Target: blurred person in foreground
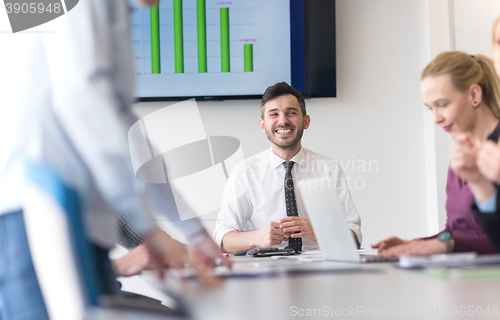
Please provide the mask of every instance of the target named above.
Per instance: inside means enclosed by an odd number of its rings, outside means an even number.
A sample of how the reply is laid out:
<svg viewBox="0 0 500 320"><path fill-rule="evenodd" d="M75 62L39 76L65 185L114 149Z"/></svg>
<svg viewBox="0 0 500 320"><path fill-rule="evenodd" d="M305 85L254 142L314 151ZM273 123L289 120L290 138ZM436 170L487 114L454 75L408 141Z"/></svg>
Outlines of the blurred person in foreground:
<svg viewBox="0 0 500 320"><path fill-rule="evenodd" d="M178 225L189 241L191 259L159 230L154 221L145 200L147 194L152 201L148 205L152 205L171 220L180 221L171 190L163 184L145 185L135 178L129 153L127 135L129 127L137 120L131 111L134 89L134 75L130 44L129 7L126 0L86 0L78 3L71 11L44 25L48 31L2 35L1 84L6 90L2 94L2 108L6 116L0 127L2 141L0 155L0 297L2 308L2 320L44 320L48 317L31 258L23 218L23 195L27 163L41 163L55 170L66 184L79 194L87 237L91 243L102 270L112 270L107 253L116 241L116 211L123 213L134 228L142 235L151 257L157 262L158 270L164 272L163 266L180 268L190 261L196 266L201 262L211 264L217 259L225 261L213 240L209 237L197 218ZM111 273L100 275L104 293L114 293L116 289L108 279L115 276ZM196 267L200 276L208 284L216 282L200 268ZM152 5L155 1L141 0L141 4Z"/></svg>

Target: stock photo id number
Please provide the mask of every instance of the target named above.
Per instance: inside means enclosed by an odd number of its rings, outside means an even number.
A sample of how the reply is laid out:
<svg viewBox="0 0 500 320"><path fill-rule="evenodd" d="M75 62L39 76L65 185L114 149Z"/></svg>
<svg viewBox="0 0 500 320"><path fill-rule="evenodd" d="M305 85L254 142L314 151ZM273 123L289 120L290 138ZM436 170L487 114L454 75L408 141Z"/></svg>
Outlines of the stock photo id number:
<svg viewBox="0 0 500 320"><path fill-rule="evenodd" d="M68 12L78 4L79 0L40 0L36 1L30 0L29 1L23 0L4 0L4 3L11 27L13 33L23 31L43 24L57 18Z"/></svg>

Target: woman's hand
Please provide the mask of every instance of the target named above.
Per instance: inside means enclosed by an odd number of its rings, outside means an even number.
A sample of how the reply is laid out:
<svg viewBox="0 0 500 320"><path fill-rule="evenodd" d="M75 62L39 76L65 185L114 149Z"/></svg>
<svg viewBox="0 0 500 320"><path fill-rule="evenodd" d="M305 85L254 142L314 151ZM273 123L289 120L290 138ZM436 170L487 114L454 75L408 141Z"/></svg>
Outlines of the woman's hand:
<svg viewBox="0 0 500 320"><path fill-rule="evenodd" d="M373 245L372 244L372 248L378 249L378 252L382 252L392 247L393 247L410 243L412 241L406 240L404 240L397 237L391 237L377 243Z"/></svg>
<svg viewBox="0 0 500 320"><path fill-rule="evenodd" d="M445 244L435 238L430 240L412 241L406 244L395 246L387 250L380 252L379 250L379 255L382 257L398 257L402 255L421 256L436 254L447 253Z"/></svg>
<svg viewBox="0 0 500 320"><path fill-rule="evenodd" d="M463 133L454 135L452 137L456 142L456 144L452 150L450 162L450 168L462 179L470 183L476 183L481 180L482 176L476 163L478 148L473 145L468 135Z"/></svg>
<svg viewBox="0 0 500 320"><path fill-rule="evenodd" d="M462 179L468 182L468 185L475 199L483 203L492 196L494 192L494 187L483 174L487 174L492 178L496 174L495 169L500 170L500 163L496 163L496 157L497 147L487 143L481 148L474 147L467 134L459 134L452 136L457 143L453 149L450 161L450 168ZM482 164L484 170L480 171L478 162ZM480 150L484 150L480 161L479 156ZM487 172L492 169L494 172Z"/></svg>

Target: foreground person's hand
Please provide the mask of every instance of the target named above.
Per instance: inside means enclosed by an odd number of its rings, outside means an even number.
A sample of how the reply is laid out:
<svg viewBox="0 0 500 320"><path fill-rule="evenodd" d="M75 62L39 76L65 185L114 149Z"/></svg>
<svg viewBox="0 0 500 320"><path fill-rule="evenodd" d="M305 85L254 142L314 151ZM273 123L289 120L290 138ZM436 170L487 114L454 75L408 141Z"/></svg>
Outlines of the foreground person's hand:
<svg viewBox="0 0 500 320"><path fill-rule="evenodd" d="M219 262L231 269L233 262L223 256L219 248L210 236L207 235L202 241L192 244L188 248L188 253L191 260L194 263L205 267L212 268Z"/></svg>
<svg viewBox="0 0 500 320"><path fill-rule="evenodd" d="M205 286L215 286L221 283L219 280L209 275L203 267L196 263L192 263L191 262L186 252L175 244L173 240L157 228L154 231L144 237L147 247L152 259L156 260L155 265L158 266L157 270L160 278L163 279L165 275L165 268L181 269L190 262L192 267L195 271L198 278Z"/></svg>
<svg viewBox="0 0 500 320"><path fill-rule="evenodd" d="M149 252L148 247L144 244L142 244L130 250L127 254L120 258L111 260L114 269L117 276L123 277L127 277L135 275L139 273L144 270L156 270L161 267L158 260L154 259Z"/></svg>

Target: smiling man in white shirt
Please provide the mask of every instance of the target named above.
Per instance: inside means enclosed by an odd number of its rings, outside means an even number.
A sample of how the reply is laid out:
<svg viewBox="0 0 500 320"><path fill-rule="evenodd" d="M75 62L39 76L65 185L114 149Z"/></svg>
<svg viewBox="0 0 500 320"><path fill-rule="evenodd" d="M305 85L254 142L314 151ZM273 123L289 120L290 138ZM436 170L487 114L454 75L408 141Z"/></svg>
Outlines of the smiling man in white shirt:
<svg viewBox="0 0 500 320"><path fill-rule="evenodd" d="M271 142L271 148L247 159L234 168L225 189L223 205L219 213L214 233L214 239L220 246L222 251L234 254L240 254L256 247L290 247L298 251L318 249L316 238L298 190L293 187L300 181L316 178L330 183L329 187L335 188L346 215L346 220L359 247L362 240L359 215L350 194L343 170L337 162L325 156L316 153L302 147L301 140L304 130L308 128L311 120L306 111L304 98L300 92L282 81L268 88L262 97L260 127Z"/></svg>

